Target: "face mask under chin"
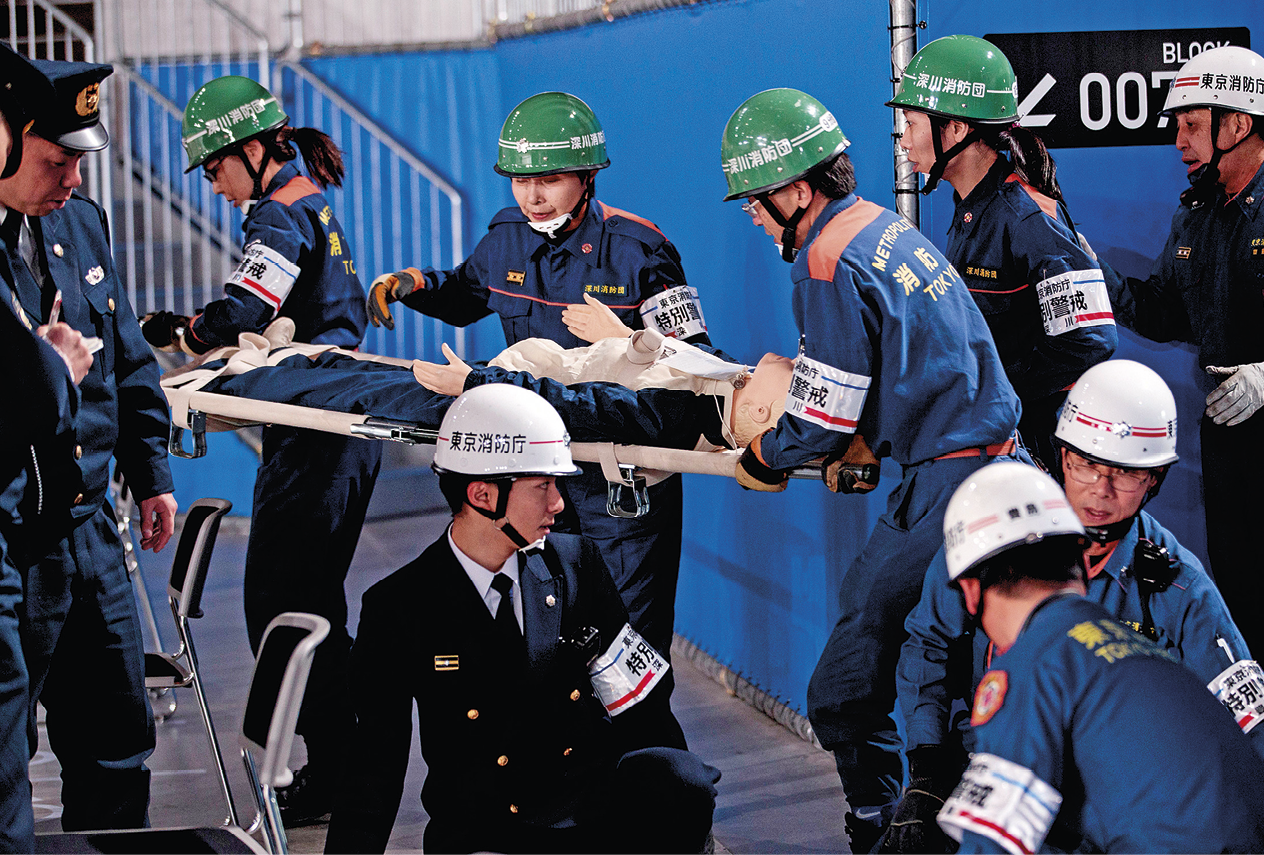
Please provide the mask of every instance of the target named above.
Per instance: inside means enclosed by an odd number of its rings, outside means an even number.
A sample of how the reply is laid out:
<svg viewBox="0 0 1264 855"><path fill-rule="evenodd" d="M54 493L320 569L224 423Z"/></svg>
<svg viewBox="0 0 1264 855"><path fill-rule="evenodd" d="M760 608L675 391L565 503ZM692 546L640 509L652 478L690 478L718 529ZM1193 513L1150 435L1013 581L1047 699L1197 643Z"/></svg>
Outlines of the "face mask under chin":
<svg viewBox="0 0 1264 855"><path fill-rule="evenodd" d="M530 228L537 232L551 239L555 239L561 232L565 225L571 221L572 217L571 213L566 213L558 217L548 221L539 222L533 221L529 221Z"/></svg>

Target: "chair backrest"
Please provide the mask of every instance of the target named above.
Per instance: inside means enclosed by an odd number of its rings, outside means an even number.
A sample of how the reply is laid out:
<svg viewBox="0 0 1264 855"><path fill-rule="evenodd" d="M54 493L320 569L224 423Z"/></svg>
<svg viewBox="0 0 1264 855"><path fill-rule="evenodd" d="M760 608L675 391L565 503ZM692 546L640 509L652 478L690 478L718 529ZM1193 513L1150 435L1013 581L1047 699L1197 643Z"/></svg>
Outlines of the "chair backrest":
<svg viewBox="0 0 1264 855"><path fill-rule="evenodd" d="M248 694L240 738L241 747L261 760L258 766L258 782L265 787L275 788L288 785L293 777L287 765L299 712L315 650L330 632L330 624L325 618L308 613L286 612L273 619L265 631L257 656Z"/></svg>
<svg viewBox="0 0 1264 855"><path fill-rule="evenodd" d="M211 556L222 518L233 507L229 500L214 498L201 498L187 508L184 525L175 551L169 584L169 595L176 601L179 614L188 618L201 618L200 603Z"/></svg>

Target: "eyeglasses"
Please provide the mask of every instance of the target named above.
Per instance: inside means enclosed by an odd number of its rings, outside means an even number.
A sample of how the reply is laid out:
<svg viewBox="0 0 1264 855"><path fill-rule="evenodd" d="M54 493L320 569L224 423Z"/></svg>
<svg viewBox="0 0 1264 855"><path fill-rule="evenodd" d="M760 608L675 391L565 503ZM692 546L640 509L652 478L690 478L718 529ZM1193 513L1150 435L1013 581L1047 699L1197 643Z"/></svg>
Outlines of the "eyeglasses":
<svg viewBox="0 0 1264 855"><path fill-rule="evenodd" d="M1096 485L1102 478L1106 478L1114 490L1120 493L1135 493L1147 487L1151 476L1150 470L1126 470L1113 467L1105 467L1109 472L1097 468L1100 464L1073 461L1069 456L1066 461L1068 476L1077 483L1089 486Z"/></svg>
<svg viewBox="0 0 1264 855"><path fill-rule="evenodd" d="M223 159L219 158L212 163L205 164L203 167L203 177L209 182L214 183L217 179L218 173L222 167Z"/></svg>
<svg viewBox="0 0 1264 855"><path fill-rule="evenodd" d="M754 217L758 215L758 209L755 202L751 201L743 201L740 208L749 216Z"/></svg>

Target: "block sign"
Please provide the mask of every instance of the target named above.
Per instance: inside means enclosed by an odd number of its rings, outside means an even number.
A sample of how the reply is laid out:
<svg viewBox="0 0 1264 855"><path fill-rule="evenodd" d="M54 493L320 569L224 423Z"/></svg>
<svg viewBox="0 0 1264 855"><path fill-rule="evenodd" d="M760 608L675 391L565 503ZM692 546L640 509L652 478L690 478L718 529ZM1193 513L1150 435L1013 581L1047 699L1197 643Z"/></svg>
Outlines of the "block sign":
<svg viewBox="0 0 1264 855"><path fill-rule="evenodd" d="M1018 79L1019 112L1024 125L1037 131L1047 146L1064 148L1136 145L1171 145L1175 139L1174 122L1160 114L1173 78L1184 63L1205 50L1227 45L1250 47L1250 31L1245 27L1158 30L988 34L983 37L997 45L1011 61Z"/></svg>

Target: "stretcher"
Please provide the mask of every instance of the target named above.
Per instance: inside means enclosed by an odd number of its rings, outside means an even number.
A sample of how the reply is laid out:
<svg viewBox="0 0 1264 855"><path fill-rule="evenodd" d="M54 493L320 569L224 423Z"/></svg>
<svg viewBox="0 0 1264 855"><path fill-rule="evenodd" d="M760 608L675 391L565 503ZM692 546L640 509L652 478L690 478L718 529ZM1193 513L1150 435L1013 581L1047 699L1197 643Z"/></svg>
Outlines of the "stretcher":
<svg viewBox="0 0 1264 855"><path fill-rule="evenodd" d="M207 454L206 433L262 425L279 425L367 439L411 444L434 444L438 437L437 424L338 411L268 399L250 398L207 390L208 381L226 372L233 375L257 367L274 366L292 355L316 356L330 354L410 369L413 362L325 347L291 344L283 348L269 348L265 341L256 352L235 349L236 368L218 368L197 374L208 360L164 374L163 384L171 409L170 453L181 458L199 458ZM600 463L609 485L607 511L613 516L639 517L649 510L648 486L673 473L734 476L742 450L697 451L665 447L604 442L572 442L571 456L579 461ZM808 464L790 473L795 478L820 478L819 464Z"/></svg>

